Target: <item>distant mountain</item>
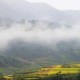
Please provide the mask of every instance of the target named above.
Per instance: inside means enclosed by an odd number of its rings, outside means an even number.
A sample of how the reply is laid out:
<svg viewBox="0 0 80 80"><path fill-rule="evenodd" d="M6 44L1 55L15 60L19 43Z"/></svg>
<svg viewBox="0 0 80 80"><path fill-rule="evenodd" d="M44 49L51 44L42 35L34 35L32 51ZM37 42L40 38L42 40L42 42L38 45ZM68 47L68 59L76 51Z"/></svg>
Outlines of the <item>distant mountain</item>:
<svg viewBox="0 0 80 80"><path fill-rule="evenodd" d="M14 12L11 7L9 7L5 2L4 4L3 0L0 0L0 19L12 18L11 14ZM13 14L13 16L14 16L14 15Z"/></svg>
<svg viewBox="0 0 80 80"><path fill-rule="evenodd" d="M45 19L46 20L47 19L48 21L47 17L48 19L49 15L53 15L54 12L55 15L57 10L55 8L53 12L53 9L53 8L48 5L44 3L37 3L35 4L29 3L23 0L17 0L11 1L13 0L9 0L5 1L7 0L2 0L0 3L3 3L1 4L9 7L6 7L2 10L4 11L3 14L6 14L6 12L9 12L9 16L8 14L7 17L14 16L15 14L15 18L18 19L32 19L30 20L35 19L39 20L38 19L40 20ZM1 6L2 8L5 6ZM14 17L11 18L14 19ZM6 10L8 11L5 11Z"/></svg>
<svg viewBox="0 0 80 80"><path fill-rule="evenodd" d="M35 65L34 64L37 66L41 66L40 65L44 66L47 65L60 64L64 64L75 63L79 63L80 59L80 42L74 41L63 42L65 41L61 42L60 42L55 46L54 47L52 43L52 45L48 45L40 44L36 42L28 43L25 42L20 40L19 42L19 40L15 41L16 40L12 41L8 47L4 52L3 54L5 55L14 57L20 60L26 61L27 62L31 65Z"/></svg>
<svg viewBox="0 0 80 80"><path fill-rule="evenodd" d="M47 4L45 3L31 3L27 2L24 0L0 0L0 18L5 18L17 20L25 19L32 20L43 20L56 22L65 23L75 23L73 22L78 23L80 22L80 11L61 11L54 8L53 8Z"/></svg>
<svg viewBox="0 0 80 80"><path fill-rule="evenodd" d="M13 57L0 55L0 68L4 68L13 67L18 68L22 67L23 63L24 65L25 63Z"/></svg>

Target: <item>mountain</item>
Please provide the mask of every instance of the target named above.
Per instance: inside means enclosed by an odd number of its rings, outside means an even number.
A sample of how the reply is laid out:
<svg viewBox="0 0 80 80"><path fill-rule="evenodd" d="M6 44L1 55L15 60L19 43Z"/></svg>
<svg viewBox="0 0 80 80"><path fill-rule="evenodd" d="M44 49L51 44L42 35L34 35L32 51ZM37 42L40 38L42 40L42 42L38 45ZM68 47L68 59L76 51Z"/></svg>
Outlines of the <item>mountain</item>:
<svg viewBox="0 0 80 80"><path fill-rule="evenodd" d="M1 19L6 18L4 19L9 18L13 17L9 15L13 13L12 7L11 9L6 3L5 3L1 0L0 1L0 17ZM14 16L14 15L13 14L13 16Z"/></svg>
<svg viewBox="0 0 80 80"><path fill-rule="evenodd" d="M72 23L79 23L80 21L80 11L76 10L65 10L67 11L62 11L64 15L64 18L65 22Z"/></svg>
<svg viewBox="0 0 80 80"><path fill-rule="evenodd" d="M32 19L30 20L35 19L39 19L39 21L41 17L41 20L44 19L46 20L49 16L50 17L49 15L53 15L53 12L55 17L55 15L57 10L56 9L52 10L54 9L48 5L44 3L37 3L35 4L27 2L23 0L17 0L11 1L13 0L9 0L5 1L7 0L2 0L0 3L2 3L1 8L2 6L3 8L2 4L3 5L9 6L9 8L5 7L3 10L4 12L2 13L6 14L7 11L8 11L10 15L10 12L12 16L15 15L15 18L22 19ZM6 16L9 17L9 15ZM8 10L6 11L4 10ZM10 8L12 9L9 9ZM14 20L14 17L13 18Z"/></svg>
<svg viewBox="0 0 80 80"><path fill-rule="evenodd" d="M47 4L45 3L31 3L27 2L24 0L6 0L8 1L4 0L0 0L0 12L1 10L0 14L0 18L6 18L14 20L28 19L29 20L41 20L50 21L62 23L79 23L80 21L80 11L61 11L57 9L53 8Z"/></svg>
<svg viewBox="0 0 80 80"><path fill-rule="evenodd" d="M0 68L4 68L13 67L17 68L22 67L23 64L26 64L13 57L8 56L0 55Z"/></svg>
<svg viewBox="0 0 80 80"><path fill-rule="evenodd" d="M5 55L13 57L18 59L23 60L27 62L31 65L35 65L34 64L37 66L45 66L45 65L49 66L55 64L64 64L75 63L79 63L80 59L80 42L75 41L77 40L65 42L65 41L60 42L55 46L54 47L52 42L52 45L48 45L40 44L36 42L29 43L29 42L27 43L23 41L19 40L13 40L8 47L3 53Z"/></svg>
<svg viewBox="0 0 80 80"><path fill-rule="evenodd" d="M0 53L2 57L2 59L0 63L2 64L0 67L5 66L7 65L8 67L12 66L25 65L31 66L31 65L35 66L35 65L39 67L40 66L51 65L61 63L61 64L66 63L79 63L80 61L80 40L78 39L72 39L77 37L76 36L76 35L75 30L77 33L78 29L74 30L74 27L72 27L75 24L80 23L80 11L61 11L57 9L53 8L47 4L45 3L31 3L27 2L24 0L0 0L0 21L2 20L4 21L13 20L16 22L11 24L7 27L7 25L5 29L4 26L2 29L0 26L1 34L0 40L3 44L7 43L5 47L7 48L3 49L2 51L0 46ZM61 40L54 46L56 36L58 36L58 38L57 39L57 40L62 38L63 39L61 42ZM66 39L64 42L64 37L65 39L68 35L69 37L71 39L67 41ZM71 27L68 28L64 28L70 24L72 24ZM50 44L48 44L48 41L50 37L51 39ZM26 22L25 24L24 21L26 20L27 20L31 23ZM21 21L22 19L22 23L19 24L18 21ZM29 39L27 38L30 38L30 42L26 41ZM69 36L69 34L66 34L69 32L70 34L71 36ZM15 37L19 38L18 41ZM10 57L11 57L11 59L7 59ZM59 34L59 33L61 33L60 37ZM47 44L44 44L45 41ZM8 66L7 64L8 62L9 64ZM26 28L30 27L29 28L29 29ZM68 31L67 33L65 32ZM73 35L72 34L70 33L73 33ZM9 37L9 41L8 39ZM7 60L7 63L6 62Z"/></svg>

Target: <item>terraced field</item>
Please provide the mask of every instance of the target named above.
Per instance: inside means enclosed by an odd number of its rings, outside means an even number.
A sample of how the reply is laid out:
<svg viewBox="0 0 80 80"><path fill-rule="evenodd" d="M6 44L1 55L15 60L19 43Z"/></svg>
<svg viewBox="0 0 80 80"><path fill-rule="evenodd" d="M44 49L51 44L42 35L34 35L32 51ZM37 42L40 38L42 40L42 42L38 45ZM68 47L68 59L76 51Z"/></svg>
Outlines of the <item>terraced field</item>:
<svg viewBox="0 0 80 80"><path fill-rule="evenodd" d="M36 80L40 78L44 78L52 75L59 74L75 74L79 72L80 70L80 66L79 68L80 65L76 64L72 67L71 66L73 65L68 65L69 67L68 68L66 67L60 66L62 65L57 65L49 67L41 68L40 70L30 73L32 72L28 73L30 72L27 73L26 71L22 73L17 74L17 76L21 77L19 76L21 76L26 80ZM4 77L10 80L14 80L12 78L6 77Z"/></svg>
<svg viewBox="0 0 80 80"><path fill-rule="evenodd" d="M79 72L80 68L52 68L48 73L48 75L60 73L61 74L75 74Z"/></svg>

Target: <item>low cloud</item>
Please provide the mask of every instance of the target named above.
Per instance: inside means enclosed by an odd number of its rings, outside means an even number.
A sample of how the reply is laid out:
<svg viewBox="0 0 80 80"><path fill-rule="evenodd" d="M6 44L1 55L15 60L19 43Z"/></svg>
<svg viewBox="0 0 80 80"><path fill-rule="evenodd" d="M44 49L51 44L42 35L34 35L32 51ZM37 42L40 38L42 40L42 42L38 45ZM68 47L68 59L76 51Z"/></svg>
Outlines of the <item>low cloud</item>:
<svg viewBox="0 0 80 80"><path fill-rule="evenodd" d="M23 41L30 42L39 42L41 45L41 43L44 44L55 44L61 41L67 41L75 39L79 40L80 38L80 25L73 25L69 28L65 27L65 25L59 26L58 24L58 27L54 28L49 28L51 27L46 24L42 23L37 23L37 24L33 26L33 24L27 22L26 24L21 24L17 23L13 24L9 27L4 26L2 27L1 25L0 30L0 48L2 48L7 47L7 46L11 40L18 39L25 40Z"/></svg>

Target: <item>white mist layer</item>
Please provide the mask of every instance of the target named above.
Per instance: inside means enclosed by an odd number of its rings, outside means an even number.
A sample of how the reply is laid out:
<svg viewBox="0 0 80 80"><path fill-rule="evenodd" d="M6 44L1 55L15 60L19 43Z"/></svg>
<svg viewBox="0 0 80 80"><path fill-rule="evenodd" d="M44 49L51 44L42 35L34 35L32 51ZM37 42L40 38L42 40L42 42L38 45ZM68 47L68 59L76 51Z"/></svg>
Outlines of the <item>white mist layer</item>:
<svg viewBox="0 0 80 80"><path fill-rule="evenodd" d="M21 24L14 24L10 27L9 28L5 27L0 27L0 48L2 48L7 47L7 46L11 40L18 39L25 40L23 41L30 42L35 42L33 41L41 43L44 44L42 43L47 44L54 44L61 41L68 41L74 39L80 39L80 25L74 25L70 28L62 27L63 26L58 26L58 27L54 29L47 27L47 24L38 24L34 27L33 28L32 24L28 23L24 24L23 25Z"/></svg>

